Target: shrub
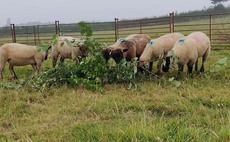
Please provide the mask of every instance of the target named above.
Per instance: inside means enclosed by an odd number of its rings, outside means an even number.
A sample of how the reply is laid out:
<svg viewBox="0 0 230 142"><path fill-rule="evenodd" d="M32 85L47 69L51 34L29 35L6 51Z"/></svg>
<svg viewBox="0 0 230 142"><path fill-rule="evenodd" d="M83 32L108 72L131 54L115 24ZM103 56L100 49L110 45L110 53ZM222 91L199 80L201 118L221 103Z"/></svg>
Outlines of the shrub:
<svg viewBox="0 0 230 142"><path fill-rule="evenodd" d="M87 36L84 42L90 49L86 57L82 59L79 63L75 64L59 64L56 68L49 69L35 77L28 79L26 84L30 84L33 87L37 89L45 88L54 86L67 85L71 87L74 87L78 85L83 85L84 87L93 91L102 91L103 84L108 83L122 83L126 82L127 83L134 82L135 76L137 72L137 58L130 62L127 62L123 59L116 67L108 66L105 61L102 54L102 49L99 43L90 37L92 34L92 28L85 23L80 21L79 25L82 29L80 30L81 34ZM57 34L53 38L53 44L57 44Z"/></svg>

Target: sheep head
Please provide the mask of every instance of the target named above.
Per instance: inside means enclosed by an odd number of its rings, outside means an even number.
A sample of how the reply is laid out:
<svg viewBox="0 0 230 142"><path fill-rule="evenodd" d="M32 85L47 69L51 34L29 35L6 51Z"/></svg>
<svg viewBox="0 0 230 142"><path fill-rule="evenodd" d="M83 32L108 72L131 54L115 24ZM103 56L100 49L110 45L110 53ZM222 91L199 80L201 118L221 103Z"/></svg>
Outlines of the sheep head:
<svg viewBox="0 0 230 142"><path fill-rule="evenodd" d="M136 51L134 47L134 43L128 40L123 39L121 40L120 38L120 42L119 47L118 47L114 50L110 53L112 53L112 58L116 61L114 62L118 63L124 58L128 61L132 60L131 59L136 57Z"/></svg>
<svg viewBox="0 0 230 142"><path fill-rule="evenodd" d="M45 52L44 60L47 60L48 59L48 55L49 51L50 50L52 46L49 46Z"/></svg>
<svg viewBox="0 0 230 142"><path fill-rule="evenodd" d="M81 56L82 58L86 57L87 54L89 50L89 47L83 43L79 43L78 46L81 53Z"/></svg>

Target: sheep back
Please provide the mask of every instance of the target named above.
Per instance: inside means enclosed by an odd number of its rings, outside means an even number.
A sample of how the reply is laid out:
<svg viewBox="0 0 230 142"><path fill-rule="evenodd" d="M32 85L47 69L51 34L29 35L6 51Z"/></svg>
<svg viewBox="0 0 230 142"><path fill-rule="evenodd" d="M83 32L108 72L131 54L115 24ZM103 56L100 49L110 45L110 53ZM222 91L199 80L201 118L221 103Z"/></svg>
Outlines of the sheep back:
<svg viewBox="0 0 230 142"><path fill-rule="evenodd" d="M4 45L0 47L0 60L4 62L8 61L9 63L15 66L21 66L30 64L34 64L35 62L35 60L39 60L39 59L43 60L45 56L44 52L38 52L36 48L36 46L30 46L22 44L14 43L7 43L9 44L4 44Z"/></svg>
<svg viewBox="0 0 230 142"><path fill-rule="evenodd" d="M52 50L51 53L52 57L57 56L60 54L60 55L63 59L68 58L66 59L71 59L72 47L69 46L66 42L66 40L70 41L70 42L75 40L75 38L71 37L64 36L60 36L58 39L58 41L56 45L52 46ZM60 45L63 44L63 46Z"/></svg>
<svg viewBox="0 0 230 142"><path fill-rule="evenodd" d="M178 57L178 59L177 64L184 65L188 63L189 62L191 62L193 64L195 63L198 57L198 53L194 42L191 42L191 39L189 39L186 37L187 38L182 38L177 41L174 45L172 49L176 57Z"/></svg>
<svg viewBox="0 0 230 142"><path fill-rule="evenodd" d="M125 58L128 62L129 61L134 58L137 57L139 58L143 51L147 43L150 39L150 38L148 35L144 34L134 34L130 35L125 38L121 38L117 40L118 41L108 47L103 49L103 54L106 60L108 60L110 56L111 55L114 60L118 63L121 59L121 58Z"/></svg>
<svg viewBox="0 0 230 142"><path fill-rule="evenodd" d="M180 33L169 33L155 39L152 39L152 40L148 42L140 58L140 62L149 61L153 61L159 57L161 56L161 57L165 56L168 52L168 51L172 49L175 42L180 38L184 37L184 35Z"/></svg>
<svg viewBox="0 0 230 142"><path fill-rule="evenodd" d="M194 32L190 34L186 37L187 41L189 38L190 42L193 42L190 44L194 44L194 45L197 49L198 53L198 57L201 57L205 55L206 56L208 56L209 52L210 54L211 47L210 40L208 36L202 32Z"/></svg>

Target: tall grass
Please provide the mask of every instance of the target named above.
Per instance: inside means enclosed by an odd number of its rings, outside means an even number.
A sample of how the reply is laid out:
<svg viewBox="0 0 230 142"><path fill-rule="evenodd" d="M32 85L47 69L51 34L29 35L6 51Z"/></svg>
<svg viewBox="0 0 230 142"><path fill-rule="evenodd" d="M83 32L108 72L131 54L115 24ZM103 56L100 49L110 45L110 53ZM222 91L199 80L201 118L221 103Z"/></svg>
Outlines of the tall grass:
<svg viewBox="0 0 230 142"><path fill-rule="evenodd" d="M168 74L161 75L160 78L151 77L137 81L135 88L128 89L128 84L106 84L104 87L104 93L88 91L81 86L70 88L64 85L60 87L55 87L48 89L36 91L30 88L25 87L21 88L16 86L20 80L8 80L9 76L9 72L6 67L4 74L4 80L0 81L0 141L146 141L226 141L230 141L230 95L229 91L230 85L229 81L230 77L230 68L211 74L208 78L203 75L196 73L193 79L187 77L184 72L181 82L181 86L177 88L173 85L166 81L177 73L173 70ZM206 71L221 58L230 56L230 51L212 51L205 65ZM32 75L32 69L29 65L28 67L14 67L19 78L24 79L28 77L28 75ZM51 60L45 61L44 68L51 67Z"/></svg>

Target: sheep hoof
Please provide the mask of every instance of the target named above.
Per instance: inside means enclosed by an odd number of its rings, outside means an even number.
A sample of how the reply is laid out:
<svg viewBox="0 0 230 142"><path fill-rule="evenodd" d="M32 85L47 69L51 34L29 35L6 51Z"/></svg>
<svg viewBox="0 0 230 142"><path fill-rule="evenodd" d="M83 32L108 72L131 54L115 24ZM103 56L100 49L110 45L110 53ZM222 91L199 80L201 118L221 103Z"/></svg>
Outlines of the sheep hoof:
<svg viewBox="0 0 230 142"><path fill-rule="evenodd" d="M161 75L161 72L159 71L155 72L154 74L158 76Z"/></svg>
<svg viewBox="0 0 230 142"><path fill-rule="evenodd" d="M202 74L204 72L204 68L201 68L200 71Z"/></svg>

